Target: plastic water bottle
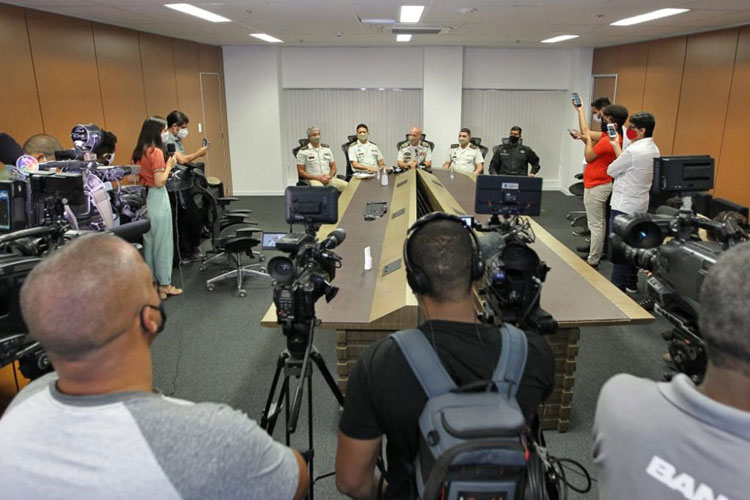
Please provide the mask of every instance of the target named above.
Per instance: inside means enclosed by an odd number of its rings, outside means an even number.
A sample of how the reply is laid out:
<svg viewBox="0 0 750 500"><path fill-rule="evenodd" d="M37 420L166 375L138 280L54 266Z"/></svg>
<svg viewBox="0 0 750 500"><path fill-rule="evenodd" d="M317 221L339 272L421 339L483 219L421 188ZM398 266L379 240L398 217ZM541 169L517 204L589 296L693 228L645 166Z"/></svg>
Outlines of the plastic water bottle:
<svg viewBox="0 0 750 500"><path fill-rule="evenodd" d="M388 174L386 170L384 168L383 171L381 175L381 185L384 186L388 186Z"/></svg>
<svg viewBox="0 0 750 500"><path fill-rule="evenodd" d="M455 177L454 176L454 167L453 163L451 163L450 170L450 178L452 181Z"/></svg>

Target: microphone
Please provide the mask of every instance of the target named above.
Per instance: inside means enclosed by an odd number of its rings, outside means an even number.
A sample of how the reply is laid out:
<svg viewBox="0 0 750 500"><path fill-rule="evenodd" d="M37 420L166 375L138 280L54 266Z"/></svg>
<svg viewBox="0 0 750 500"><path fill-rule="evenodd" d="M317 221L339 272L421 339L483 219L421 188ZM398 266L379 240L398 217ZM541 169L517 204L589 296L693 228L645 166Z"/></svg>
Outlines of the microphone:
<svg viewBox="0 0 750 500"><path fill-rule="evenodd" d="M346 231L342 228L338 228L333 231L321 242L320 247L323 250L327 250L335 248L343 242L346 238Z"/></svg>
<svg viewBox="0 0 750 500"><path fill-rule="evenodd" d="M115 227L107 231L108 232L125 240L132 243L138 240L138 238L149 231L151 225L149 219L141 219Z"/></svg>
<svg viewBox="0 0 750 500"><path fill-rule="evenodd" d="M170 157L172 155L176 152L176 147L174 143L168 143L167 146L167 151Z"/></svg>

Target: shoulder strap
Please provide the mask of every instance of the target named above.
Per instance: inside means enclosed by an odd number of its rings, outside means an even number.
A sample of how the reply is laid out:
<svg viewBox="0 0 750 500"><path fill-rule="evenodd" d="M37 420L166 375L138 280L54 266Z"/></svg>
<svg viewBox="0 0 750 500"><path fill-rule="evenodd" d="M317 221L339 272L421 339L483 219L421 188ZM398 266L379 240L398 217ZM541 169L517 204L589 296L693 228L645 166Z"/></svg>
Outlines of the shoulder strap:
<svg viewBox="0 0 750 500"><path fill-rule="evenodd" d="M402 352L410 367L429 399L456 389L456 385L443 366L435 351L419 328L396 332L390 336L396 343Z"/></svg>
<svg viewBox="0 0 750 500"><path fill-rule="evenodd" d="M518 390L525 367L528 347L527 339L525 333L521 330L512 325L507 324L503 324L500 330L502 343L500 358L493 374L493 380L501 394L505 394L514 398Z"/></svg>

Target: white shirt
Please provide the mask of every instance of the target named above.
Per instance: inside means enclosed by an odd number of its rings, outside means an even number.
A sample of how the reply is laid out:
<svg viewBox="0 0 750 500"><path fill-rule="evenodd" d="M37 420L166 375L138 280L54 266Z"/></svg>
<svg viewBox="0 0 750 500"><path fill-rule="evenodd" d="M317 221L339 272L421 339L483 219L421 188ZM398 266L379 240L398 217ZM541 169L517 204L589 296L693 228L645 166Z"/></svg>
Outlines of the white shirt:
<svg viewBox="0 0 750 500"><path fill-rule="evenodd" d="M330 164L335 162L332 151L327 145L322 144L317 148L313 147L311 143L300 149L297 154L296 159L298 165L304 165L304 170L308 173L314 175L328 175L330 172Z"/></svg>
<svg viewBox="0 0 750 500"><path fill-rule="evenodd" d="M363 143L358 140L349 147L348 154L350 162L356 162L369 167L378 167L378 160L382 160L383 156L378 146L368 141L368 142Z"/></svg>
<svg viewBox="0 0 750 500"><path fill-rule="evenodd" d="M399 150L398 155L398 161L408 163L415 159L419 165L432 161L430 146L425 142L420 142L417 146L413 146L410 142L406 142Z"/></svg>
<svg viewBox="0 0 750 500"><path fill-rule="evenodd" d="M452 145L448 153L448 160L456 171L468 173L472 173L476 170L476 166L484 161L481 151L476 145L470 143L464 148L457 144Z"/></svg>
<svg viewBox="0 0 750 500"><path fill-rule="evenodd" d="M647 211L649 202L649 192L652 186L653 176L653 159L660 156L660 152L652 138L644 138L630 143L627 149L607 167L607 174L614 179L613 190L610 206L614 209L627 214L632 214Z"/></svg>

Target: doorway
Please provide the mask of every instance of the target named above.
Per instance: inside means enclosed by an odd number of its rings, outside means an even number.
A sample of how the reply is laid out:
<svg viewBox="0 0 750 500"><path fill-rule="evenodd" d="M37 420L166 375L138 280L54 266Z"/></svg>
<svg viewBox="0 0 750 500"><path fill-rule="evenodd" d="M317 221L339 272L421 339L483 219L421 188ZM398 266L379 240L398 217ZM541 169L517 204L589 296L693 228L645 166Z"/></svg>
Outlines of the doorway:
<svg viewBox="0 0 750 500"><path fill-rule="evenodd" d="M200 78L203 118L203 136L211 145L205 157L206 174L220 179L223 183L225 196L232 196L232 184L231 169L227 160L226 135L225 124L223 119L222 82L218 73L208 73L200 72Z"/></svg>

